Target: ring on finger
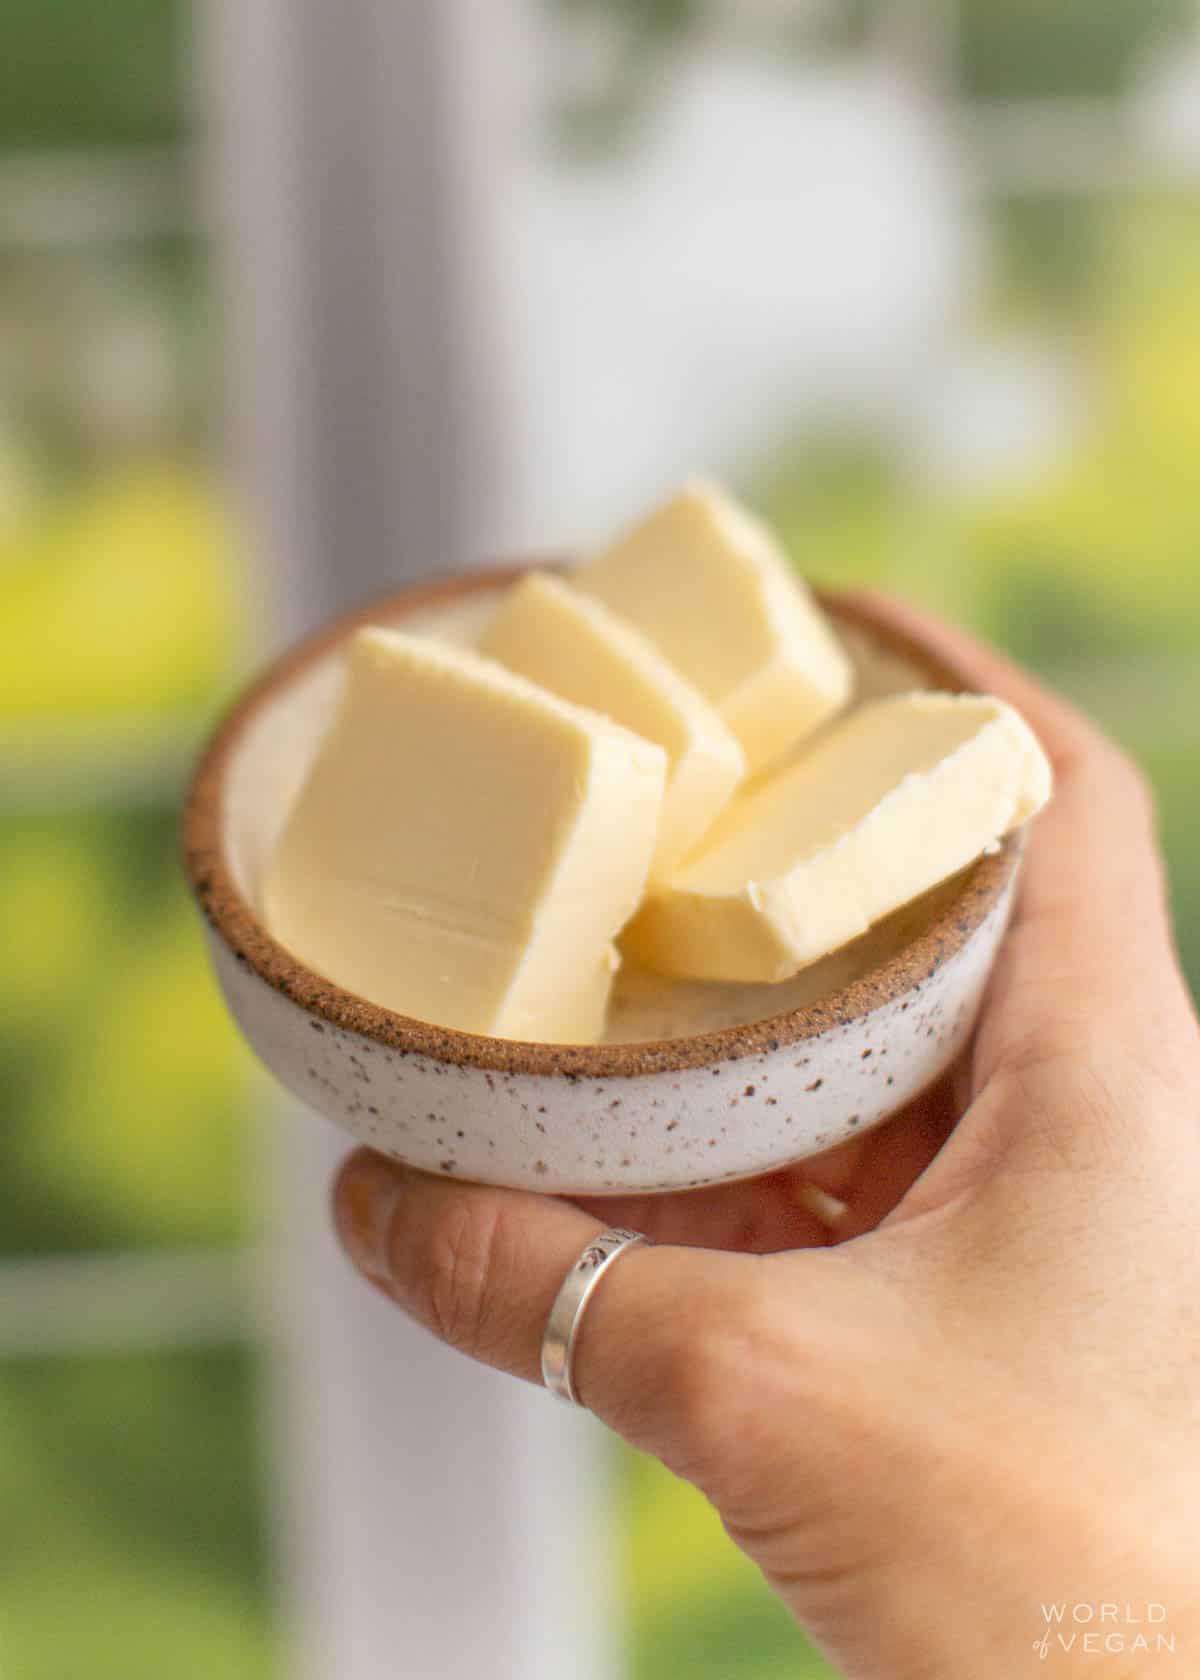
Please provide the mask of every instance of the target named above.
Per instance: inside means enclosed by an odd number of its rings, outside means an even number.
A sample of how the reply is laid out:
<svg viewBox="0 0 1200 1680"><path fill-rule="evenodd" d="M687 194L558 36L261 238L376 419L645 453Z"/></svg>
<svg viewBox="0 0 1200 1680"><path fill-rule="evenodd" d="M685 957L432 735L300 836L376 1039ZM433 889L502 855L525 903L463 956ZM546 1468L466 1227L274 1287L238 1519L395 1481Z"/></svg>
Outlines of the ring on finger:
<svg viewBox="0 0 1200 1680"><path fill-rule="evenodd" d="M577 1405L581 1404L573 1379L573 1358L584 1311L601 1278L614 1261L630 1248L649 1241L643 1234L622 1227L613 1227L604 1231L586 1245L568 1271L550 1309L542 1341L541 1370L545 1386L560 1399Z"/></svg>

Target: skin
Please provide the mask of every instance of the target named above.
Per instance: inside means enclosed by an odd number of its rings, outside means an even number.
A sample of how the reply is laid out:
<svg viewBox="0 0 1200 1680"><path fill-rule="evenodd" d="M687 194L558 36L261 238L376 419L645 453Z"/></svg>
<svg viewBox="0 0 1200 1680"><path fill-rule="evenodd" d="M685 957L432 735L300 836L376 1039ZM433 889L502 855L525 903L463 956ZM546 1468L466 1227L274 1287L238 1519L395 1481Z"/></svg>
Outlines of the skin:
<svg viewBox="0 0 1200 1680"><path fill-rule="evenodd" d="M753 1183L675 1196L572 1202L426 1177L364 1150L344 1163L334 1192L338 1228L354 1264L405 1311L466 1354L536 1383L545 1318L565 1272L588 1240L609 1223L640 1228L656 1243L624 1254L606 1274L583 1319L574 1373L582 1400L613 1429L701 1489L785 1603L851 1680L1010 1680L1024 1672L1118 1676L1200 1673L1200 1218L1200 1031L1174 954L1150 799L1139 771L1082 716L985 646L898 603L871 598L872 611L945 652L982 688L1013 701L1040 736L1056 768L1056 796L1031 831L1017 915L1000 957L970 1055L948 1080L873 1135ZM1123 1634L1126 1649L1065 1649L1051 1641L1049 1671L1034 1644L1047 1632L1044 1602L1121 1607L1091 1634ZM1167 1610L1161 1626L1128 1626L1149 1601ZM805 1187L815 1185L845 1206L836 1216ZM1155 1631L1173 1635L1175 1651L1154 1652ZM1130 1649L1138 1632L1150 1635L1151 1652Z"/></svg>

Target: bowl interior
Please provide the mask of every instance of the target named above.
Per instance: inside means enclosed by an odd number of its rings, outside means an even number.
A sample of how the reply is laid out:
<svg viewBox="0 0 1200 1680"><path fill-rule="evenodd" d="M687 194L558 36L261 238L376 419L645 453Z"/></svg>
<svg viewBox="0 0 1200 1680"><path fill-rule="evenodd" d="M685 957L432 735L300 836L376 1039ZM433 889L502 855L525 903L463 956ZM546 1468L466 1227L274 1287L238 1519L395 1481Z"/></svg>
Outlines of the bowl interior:
<svg viewBox="0 0 1200 1680"><path fill-rule="evenodd" d="M244 709L225 754L219 803L219 850L235 890L256 915L260 911L263 874L338 696L342 678L341 645L346 632L360 622L401 623L410 632L438 635L468 644L477 638L512 571L478 576L385 601L332 630L315 648L301 649L259 690L259 702ZM671 980L627 963L617 977L606 1039L611 1044L641 1044L690 1038L800 1010L834 996L905 952L922 931L949 914L963 890L958 876L905 907L859 939L787 981L774 984L727 984ZM836 623L857 670L859 700L950 680L914 650L903 648L842 611Z"/></svg>

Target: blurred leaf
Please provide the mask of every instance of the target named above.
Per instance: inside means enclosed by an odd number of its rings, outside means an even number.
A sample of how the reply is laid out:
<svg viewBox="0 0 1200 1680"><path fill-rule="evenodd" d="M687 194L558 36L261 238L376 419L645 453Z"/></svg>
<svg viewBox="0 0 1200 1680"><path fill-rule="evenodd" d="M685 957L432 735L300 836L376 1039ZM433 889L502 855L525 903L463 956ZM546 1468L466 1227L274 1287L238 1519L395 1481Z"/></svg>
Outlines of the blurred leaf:
<svg viewBox="0 0 1200 1680"><path fill-rule="evenodd" d="M0 830L0 913L6 913L6 939L0 947L0 1076L6 1089L6 1126L0 1137L0 1248L13 1252L123 1247L144 1243L226 1241L246 1227L248 1128L256 1103L252 1064L224 1011L210 977L202 939L178 872L174 811L136 808L96 813L6 814Z"/></svg>
<svg viewBox="0 0 1200 1680"><path fill-rule="evenodd" d="M1200 849L1195 842L1200 829L1200 775L1196 774L1200 757L1200 730L1192 740L1131 742L1155 789L1161 840L1168 859L1172 905L1181 959L1195 998L1200 1006Z"/></svg>
<svg viewBox="0 0 1200 1680"><path fill-rule="evenodd" d="M765 516L805 578L831 584L883 584L894 570L902 528L908 515L906 490L898 467L878 440L829 437L807 440L764 464L753 476L749 499Z"/></svg>
<svg viewBox="0 0 1200 1680"><path fill-rule="evenodd" d="M83 1000L94 966L102 964L110 948L117 883L110 853L88 841L87 825L51 818L8 816L0 827L0 925L5 931L0 967L0 1032L28 1042L40 1029L52 1030L64 1011L76 1009Z"/></svg>
<svg viewBox="0 0 1200 1680"><path fill-rule="evenodd" d="M180 468L142 467L94 481L58 505L40 525L0 553L0 617L6 626L6 657L0 664L0 727L181 711L204 703L228 677L245 639L244 587L236 574L231 535L204 480Z"/></svg>
<svg viewBox="0 0 1200 1680"><path fill-rule="evenodd" d="M961 71L964 91L968 97L1014 98L1113 94L1122 88L1139 56L1195 17L1190 0L959 0Z"/></svg>
<svg viewBox="0 0 1200 1680"><path fill-rule="evenodd" d="M1031 656L1073 639L1075 655L1095 647L1195 644L1200 630L1200 501L1195 490L1200 452L1200 217L1193 203L1147 201L1109 209L1105 229L1108 281L1088 330L1096 412L1091 432L1051 476L1021 493L979 497L963 511L961 538L966 560L977 572L987 620Z"/></svg>
<svg viewBox="0 0 1200 1680"><path fill-rule="evenodd" d="M551 0L552 5L566 20L578 20L598 16L615 19L637 39L647 42L680 40L708 20L714 9L714 0Z"/></svg>
<svg viewBox="0 0 1200 1680"><path fill-rule="evenodd" d="M101 1357L10 1364L0 1369L0 1629L6 1671L27 1680L160 1680L166 1673L184 1680L265 1680L275 1672L274 1635L256 1463L253 1365L241 1352L214 1349L201 1353Z"/></svg>
<svg viewBox="0 0 1200 1680"><path fill-rule="evenodd" d="M599 77L583 92L551 86L547 103L550 138L578 161L618 153L637 141L644 121L660 95L674 59L696 38L706 36L757 49L776 63L787 60L810 67L818 56L843 54L863 46L881 0L816 0L790 8L775 8L765 17L747 13L732 0L543 0L555 24L568 38L573 31L582 34L585 49L593 45L587 34L601 24L613 32Z"/></svg>
<svg viewBox="0 0 1200 1680"><path fill-rule="evenodd" d="M192 910L181 896L156 921L132 930L105 962L99 991L87 1012L66 1022L67 1035L54 1065L46 1068L25 1131L20 1172L60 1206L63 1218L98 1222L128 1242L206 1243L232 1240L245 1233L251 1159L248 1122L255 1106L250 1063L215 991Z"/></svg>
<svg viewBox="0 0 1200 1680"><path fill-rule="evenodd" d="M635 1680L836 1680L835 1671L817 1655L749 1560L731 1543L713 1509L693 1487L677 1479L652 1459L621 1448L620 1461L627 1514L626 1545L626 1599L631 1613L632 1671Z"/></svg>
<svg viewBox="0 0 1200 1680"><path fill-rule="evenodd" d="M1106 206L1089 199L1059 193L999 197L992 206L988 229L992 250L992 284L1006 311L1017 316L1050 313L1078 330L1087 314L1093 309L1108 277L1109 242L1106 238Z"/></svg>
<svg viewBox="0 0 1200 1680"><path fill-rule="evenodd" d="M1060 551L1009 551L991 568L979 591L979 609L990 635L1019 659L1041 671L1078 658L1083 651L1108 654L1137 651L1144 643L1144 628L1126 614L1112 593L1081 576L1073 577L1060 564Z"/></svg>
<svg viewBox="0 0 1200 1680"><path fill-rule="evenodd" d="M1108 97L1126 88L1141 58L1187 27L1195 15L1191 0L954 0L947 6L946 39L957 47L958 82L964 97L1004 100L1079 96ZM574 115L606 113L604 122L594 122L589 136L597 146L627 137L632 122L662 89L662 67L704 32L746 35L734 0L547 0L563 28L602 19L623 35L623 50L611 58L608 85L594 94L579 112L552 94L551 107L559 131L571 136ZM874 25L896 9L885 0L833 0L828 4L782 9L769 27L748 32L775 61L783 53L809 63L815 53L861 49L869 39Z"/></svg>
<svg viewBox="0 0 1200 1680"><path fill-rule="evenodd" d="M3 49L0 53L0 145L9 148L168 142L180 139L185 111L185 24L188 13L184 0L5 0L3 11Z"/></svg>
<svg viewBox="0 0 1200 1680"><path fill-rule="evenodd" d="M633 1680L838 1680L838 1673L806 1640L779 1600L761 1582L732 1585L720 1592L696 1600L675 1615L660 1615L639 1625L632 1670Z"/></svg>

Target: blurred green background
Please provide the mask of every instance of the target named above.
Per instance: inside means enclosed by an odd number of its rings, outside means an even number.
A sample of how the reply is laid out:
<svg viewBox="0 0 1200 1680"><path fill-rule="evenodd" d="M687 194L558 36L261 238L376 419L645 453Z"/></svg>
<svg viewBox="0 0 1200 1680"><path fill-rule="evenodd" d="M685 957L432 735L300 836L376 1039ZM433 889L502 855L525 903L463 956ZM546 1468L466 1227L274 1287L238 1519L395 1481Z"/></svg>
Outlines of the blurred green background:
<svg viewBox="0 0 1200 1680"><path fill-rule="evenodd" d="M251 1171L254 1076L211 986L175 864L174 811L193 745L253 655L257 607L208 448L221 359L204 241L193 222L178 150L191 131L186 9L176 0L0 0L0 1006L0 1666L24 1680L160 1680L162 1675L263 1677L280 1671L256 1421L260 1353L233 1310L238 1249L255 1237ZM1067 366L1088 402L1052 448L1006 471L931 475L892 430L857 422L750 440L729 473L781 532L803 571L827 581L878 581L974 623L1077 697L1140 757L1156 784L1184 964L1200 988L1200 654L1200 203L1190 181L1147 178L1030 194L1001 182L983 195L986 274L972 331L985 367L1036 343ZM772 1680L826 1674L692 1492L630 1456L621 1468L632 1673L640 1680ZM956 100L1121 100L1147 56L1196 15L1186 0L947 0L948 92ZM547 112L547 122L602 147L623 145L671 55L712 22L703 0L559 0L541 26L571 31L602 14L622 42L604 86ZM763 51L856 52L877 37L883 7L854 0L801 29L780 7ZM131 1266L110 1339L71 1308L107 1254ZM158 1261L180 1267L179 1317L154 1313Z"/></svg>

